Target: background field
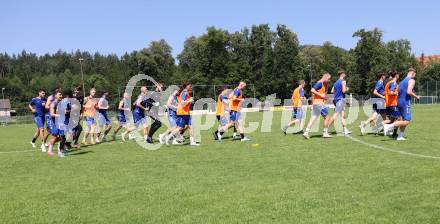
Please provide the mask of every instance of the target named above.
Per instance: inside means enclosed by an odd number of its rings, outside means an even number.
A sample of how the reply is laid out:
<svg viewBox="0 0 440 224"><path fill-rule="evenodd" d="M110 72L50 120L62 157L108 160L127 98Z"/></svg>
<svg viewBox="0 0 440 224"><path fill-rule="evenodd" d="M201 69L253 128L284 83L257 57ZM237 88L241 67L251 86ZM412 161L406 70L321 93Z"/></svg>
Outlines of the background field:
<svg viewBox="0 0 440 224"><path fill-rule="evenodd" d="M299 135L284 136L280 130L280 113L275 113L272 133L257 132L250 134L252 141L243 143L227 139L221 143L211 140L211 132L203 132L201 147L175 146L164 147L156 151L148 151L131 142L123 144L117 141L84 148L64 159L50 158L38 151L30 151L29 141L34 131L34 125L12 125L0 128L0 223L141 223L303 223L437 223L440 218L440 160L421 158L377 149L343 137L329 139L313 138L307 141ZM386 137L372 135L361 137L357 128L359 121L352 125L353 137L369 143L407 152L440 157L440 149L438 137L440 130L440 106L416 106L414 110L414 122L407 131L408 142L397 142ZM251 113L248 118L255 121L261 119L261 113ZM251 147L257 142L260 147Z"/></svg>

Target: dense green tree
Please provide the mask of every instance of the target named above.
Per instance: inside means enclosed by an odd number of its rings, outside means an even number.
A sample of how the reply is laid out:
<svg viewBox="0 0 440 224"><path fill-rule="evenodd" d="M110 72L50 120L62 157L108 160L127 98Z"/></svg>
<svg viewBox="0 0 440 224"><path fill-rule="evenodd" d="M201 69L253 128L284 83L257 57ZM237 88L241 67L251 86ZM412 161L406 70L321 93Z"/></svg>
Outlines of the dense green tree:
<svg viewBox="0 0 440 224"><path fill-rule="evenodd" d="M181 68L181 72L186 74L184 75L187 80L193 82L195 81L201 84L222 84L229 71L229 62L230 64L229 52L230 44L228 32L224 30L213 28L215 27L209 27L206 33L199 37L198 38L194 37L189 38L185 43L182 53L178 55L179 63L179 67Z"/></svg>
<svg viewBox="0 0 440 224"><path fill-rule="evenodd" d="M252 72L252 65L251 67L252 60L252 56L250 38L250 32L248 28L244 28L241 32L236 32L230 35L230 44L229 49L230 59L229 72L224 80L225 84L232 84L237 83L242 80L250 81L250 79Z"/></svg>
<svg viewBox="0 0 440 224"><path fill-rule="evenodd" d="M266 24L260 24L231 33L225 30L209 26L205 33L185 39L183 50L177 56L177 65L172 53L172 47L164 40L154 41L144 48L126 53L120 57L114 54L105 55L83 51L65 52L60 50L53 54L38 55L24 51L17 54L0 53L0 87L5 88L5 93L12 101L13 106L24 108L30 97L34 96L40 87L51 91L55 87L71 88L82 83L80 60L81 58L86 89L96 87L99 92L105 89L111 92L111 100L116 101L124 85L133 75L141 73L147 74L166 85L190 82L196 85L218 85L231 84L235 86L242 79L250 84L245 94L249 96L255 96L263 100L265 96L276 93L279 98L288 98L300 79L306 79L307 89L325 72L332 73L334 82L338 70L345 69L349 75L347 79L351 94L370 94L377 73L395 70L404 75L409 67L416 67L419 71L417 87L424 87L421 83L440 79L439 64L432 64L426 67L420 67L411 51L411 46L409 40L395 40L387 42L382 41L383 32L378 29L369 30L361 29L352 34L358 40L355 48L346 50L327 42L322 45L300 45L296 34L284 25L279 25L273 30ZM195 98L210 97L218 93L219 89L197 87L195 89Z"/></svg>
<svg viewBox="0 0 440 224"><path fill-rule="evenodd" d="M403 40L399 40L391 41L386 43L387 56L388 60L388 66L389 70L395 70L399 72L401 74L405 74L407 71L409 67L416 67L418 63L417 62L414 56L411 52L411 46L409 40L405 40L401 39Z"/></svg>
<svg viewBox="0 0 440 224"><path fill-rule="evenodd" d="M249 78L249 80L256 84L256 96L263 97L273 93L273 89L266 88L267 83L272 79L271 74L274 69L273 66L273 50L272 48L275 34L270 30L269 24L263 24L256 26L252 26L250 35L251 57L251 75Z"/></svg>
<svg viewBox="0 0 440 224"><path fill-rule="evenodd" d="M354 37L360 38L354 50L354 54L356 62L356 75L359 79L360 85L368 88L360 88L358 93L364 95L370 93L370 89L373 87L376 76L379 72L385 72L389 69L387 65L387 51L384 43L382 40L383 32L376 28L374 30L368 31L364 29L360 29L353 34L353 38Z"/></svg>
<svg viewBox="0 0 440 224"><path fill-rule="evenodd" d="M278 97L285 99L289 99L293 89L298 85L298 82L302 77L300 66L301 66L301 61L299 57L299 42L295 33L294 33L285 26L283 25L278 25L276 30L276 34L274 43L273 54L273 69L271 76L267 76L266 83L267 81L266 88L270 88L271 91L278 94Z"/></svg>

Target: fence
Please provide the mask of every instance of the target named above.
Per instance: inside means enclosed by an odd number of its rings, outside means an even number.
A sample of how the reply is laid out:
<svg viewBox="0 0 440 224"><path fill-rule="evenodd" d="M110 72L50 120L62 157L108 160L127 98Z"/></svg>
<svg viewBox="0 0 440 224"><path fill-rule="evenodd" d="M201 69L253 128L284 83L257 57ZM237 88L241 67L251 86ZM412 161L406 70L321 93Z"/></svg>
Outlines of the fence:
<svg viewBox="0 0 440 224"><path fill-rule="evenodd" d="M439 81L428 81L426 82L417 84L415 90L416 93L421 96L419 100L415 99L412 100L414 104L436 104L440 103L439 101L440 93L440 85Z"/></svg>
<svg viewBox="0 0 440 224"><path fill-rule="evenodd" d="M439 81L430 81L423 83L418 83L420 84L416 85L416 90L417 94L423 96L433 96L440 97L440 85Z"/></svg>

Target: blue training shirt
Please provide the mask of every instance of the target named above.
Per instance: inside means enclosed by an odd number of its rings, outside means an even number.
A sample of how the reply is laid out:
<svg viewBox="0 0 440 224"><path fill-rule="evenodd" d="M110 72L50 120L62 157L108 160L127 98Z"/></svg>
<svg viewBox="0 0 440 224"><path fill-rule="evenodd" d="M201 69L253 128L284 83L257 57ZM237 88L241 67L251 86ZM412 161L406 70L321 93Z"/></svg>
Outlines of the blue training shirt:
<svg viewBox="0 0 440 224"><path fill-rule="evenodd" d="M44 106L46 102L46 100L47 99L43 98L36 97L31 99L30 105L34 107L35 111L34 116L38 116L43 117L46 111Z"/></svg>
<svg viewBox="0 0 440 224"><path fill-rule="evenodd" d="M121 100L123 104L122 107L122 108L126 109L129 108L129 104L127 99L123 99ZM122 110L118 109L118 114L121 116L125 117L125 110Z"/></svg>
<svg viewBox="0 0 440 224"><path fill-rule="evenodd" d="M187 93L186 89L185 91L184 89L181 94L181 97L182 101L186 101Z"/></svg>
<svg viewBox="0 0 440 224"><path fill-rule="evenodd" d="M137 106L137 103L139 99L139 96L138 98L135 102L134 106L132 107L134 107L133 112L134 115L139 115L141 117L145 116L144 115L144 110ZM143 96L142 96L140 100L141 100L141 105L142 103L145 99L147 97Z"/></svg>
<svg viewBox="0 0 440 224"><path fill-rule="evenodd" d="M407 93L409 81L413 79L409 77L407 77L402 81L401 81L399 85L398 96L398 106L406 106L411 105L411 96Z"/></svg>
<svg viewBox="0 0 440 224"><path fill-rule="evenodd" d="M337 101L338 101L345 98L345 93L343 93L343 80L339 79L335 82L335 83L333 87L334 91L334 100Z"/></svg>
<svg viewBox="0 0 440 224"><path fill-rule="evenodd" d="M322 82L318 81L320 82L315 83L312 88L316 90L317 91L319 91L322 87L323 86Z"/></svg>
<svg viewBox="0 0 440 224"><path fill-rule="evenodd" d="M390 91L393 91L394 92L397 86L396 82L391 82L393 83L390 83L389 87Z"/></svg>
<svg viewBox="0 0 440 224"><path fill-rule="evenodd" d="M234 89L234 96L239 97L241 95L241 91L238 89Z"/></svg>
<svg viewBox="0 0 440 224"><path fill-rule="evenodd" d="M377 81L377 82L375 86L375 90L380 94L383 96L385 92L385 90L384 85L382 80L381 80Z"/></svg>
<svg viewBox="0 0 440 224"><path fill-rule="evenodd" d="M58 101L54 99L51 103L50 108L52 108L54 108L54 113L58 113L57 112ZM55 124L55 117L54 117L51 115L50 117ZM49 112L48 112L50 115L50 110L49 108Z"/></svg>

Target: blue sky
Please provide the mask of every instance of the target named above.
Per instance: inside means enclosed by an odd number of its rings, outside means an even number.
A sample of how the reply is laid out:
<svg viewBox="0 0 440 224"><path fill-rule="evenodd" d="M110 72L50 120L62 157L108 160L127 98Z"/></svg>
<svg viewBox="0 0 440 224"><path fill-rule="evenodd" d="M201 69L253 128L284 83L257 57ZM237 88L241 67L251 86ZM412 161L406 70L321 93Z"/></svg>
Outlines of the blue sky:
<svg viewBox="0 0 440 224"><path fill-rule="evenodd" d="M440 54L440 1L374 0L354 1L319 1L245 0L225 0L211 1L207 0L155 1L140 0L112 1L75 0L71 1L53 0L26 1L0 0L0 52L17 53L24 49L38 54L53 53L60 49L68 51L79 49L94 52L122 54L148 46L149 41L164 38L173 48L173 54L177 55L182 49L184 40L190 36L202 34L209 25L233 31L255 24L267 23L274 27L278 24L285 24L298 34L301 44L321 44L326 41L347 49L355 46L356 39L352 37L353 32L360 28L370 28L378 27L384 31L384 41L403 38L411 40L414 54Z"/></svg>

